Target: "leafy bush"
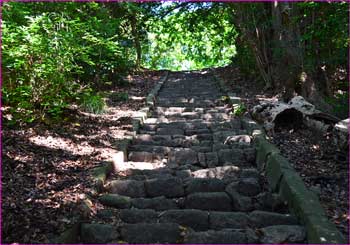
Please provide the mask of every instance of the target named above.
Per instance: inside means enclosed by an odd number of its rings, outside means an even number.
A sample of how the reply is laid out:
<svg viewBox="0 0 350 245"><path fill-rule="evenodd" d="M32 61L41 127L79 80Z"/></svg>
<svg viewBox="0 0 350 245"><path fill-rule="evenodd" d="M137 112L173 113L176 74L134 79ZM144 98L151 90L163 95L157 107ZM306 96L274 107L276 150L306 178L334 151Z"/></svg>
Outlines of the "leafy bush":
<svg viewBox="0 0 350 245"><path fill-rule="evenodd" d="M242 103L239 104L235 106L233 106L233 113L234 115L239 117L243 115L247 110L246 106Z"/></svg>
<svg viewBox="0 0 350 245"><path fill-rule="evenodd" d="M83 95L81 106L83 109L84 110L91 113L100 114L104 112L105 111L105 107L106 105L104 99L99 95L93 95L89 93L87 93Z"/></svg>

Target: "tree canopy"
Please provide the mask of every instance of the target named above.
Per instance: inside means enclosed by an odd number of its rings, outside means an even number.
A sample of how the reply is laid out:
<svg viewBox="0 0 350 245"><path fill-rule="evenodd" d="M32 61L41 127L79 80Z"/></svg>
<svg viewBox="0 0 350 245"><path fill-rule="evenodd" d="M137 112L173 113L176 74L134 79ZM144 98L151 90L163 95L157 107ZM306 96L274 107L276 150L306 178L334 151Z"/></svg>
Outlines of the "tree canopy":
<svg viewBox="0 0 350 245"><path fill-rule="evenodd" d="M189 70L230 65L238 66L247 79L256 78L265 84L265 89L275 89L284 93L287 100L296 92L326 108L328 103L334 104L337 111L345 109L336 105L348 98L347 89L347 51L349 44L347 15L348 7L346 2L331 3L317 2L284 3L280 2L270 3L174 2L111 2L107 3L85 2L54 2L47 3L33 2L29 3L9 2L3 4L2 39L2 55L3 77L2 97L4 105L10 107L12 118L9 123L29 122L41 120L47 117L58 118L69 105L76 104L98 112L103 104L102 96L99 92L102 87L122 86L126 82L122 79L126 73L144 68L151 69Z"/></svg>

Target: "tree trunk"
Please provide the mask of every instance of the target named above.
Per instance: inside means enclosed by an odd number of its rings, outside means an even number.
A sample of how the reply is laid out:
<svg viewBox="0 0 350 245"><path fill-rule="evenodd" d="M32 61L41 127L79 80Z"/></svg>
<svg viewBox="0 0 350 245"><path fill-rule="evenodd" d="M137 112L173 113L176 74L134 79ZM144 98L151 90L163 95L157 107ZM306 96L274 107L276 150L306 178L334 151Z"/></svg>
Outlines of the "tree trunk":
<svg viewBox="0 0 350 245"><path fill-rule="evenodd" d="M136 50L136 67L137 69L140 68L142 55L142 50L139 36L137 24L137 19L135 15L136 14L131 14L130 18L131 22L132 33L133 35L135 48Z"/></svg>

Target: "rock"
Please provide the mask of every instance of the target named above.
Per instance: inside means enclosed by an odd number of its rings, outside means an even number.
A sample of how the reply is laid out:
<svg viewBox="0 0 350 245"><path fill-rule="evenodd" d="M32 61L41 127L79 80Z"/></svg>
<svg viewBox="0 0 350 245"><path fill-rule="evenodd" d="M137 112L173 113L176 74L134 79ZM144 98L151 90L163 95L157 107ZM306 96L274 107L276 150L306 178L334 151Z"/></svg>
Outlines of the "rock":
<svg viewBox="0 0 350 245"><path fill-rule="evenodd" d="M205 169L194 171L192 174L194 178L211 178L224 179L228 179L232 180L233 179L237 179L239 175L240 170L239 167L235 166L225 166L221 167L218 167Z"/></svg>
<svg viewBox="0 0 350 245"><path fill-rule="evenodd" d="M248 217L245 213L239 212L210 212L209 215L209 219L210 229L217 230L226 229L224 228L239 229L244 229L248 227L249 221Z"/></svg>
<svg viewBox="0 0 350 245"><path fill-rule="evenodd" d="M231 146L223 144L224 143L214 143L212 147L214 152L215 152L225 149L231 149Z"/></svg>
<svg viewBox="0 0 350 245"><path fill-rule="evenodd" d="M258 180L255 178L242 178L238 183L238 192L246 196L253 196L257 195L260 191L260 186Z"/></svg>
<svg viewBox="0 0 350 245"><path fill-rule="evenodd" d="M141 152L133 151L135 152L130 152L128 156L129 161L138 162L153 162L154 158L154 157L153 153L147 152Z"/></svg>
<svg viewBox="0 0 350 245"><path fill-rule="evenodd" d="M273 211L281 209L283 206L284 208L284 203L283 201L278 194L267 192L266 192L259 194L257 197L258 202L260 206L259 208L261 208L264 210L269 211Z"/></svg>
<svg viewBox="0 0 350 245"><path fill-rule="evenodd" d="M199 163L202 167L206 167L207 166L205 157L205 153L200 153L202 152L198 153L198 159Z"/></svg>
<svg viewBox="0 0 350 245"><path fill-rule="evenodd" d="M153 209L159 211L171 209L177 209L178 207L175 201L171 199L168 199L163 196L159 196L161 197L149 198L136 198L131 201L133 207L140 209Z"/></svg>
<svg viewBox="0 0 350 245"><path fill-rule="evenodd" d="M300 244L305 242L306 237L306 233L304 227L295 225L277 225L275 226L271 226L263 228L260 230L262 234L261 243L276 244L286 244L295 243Z"/></svg>
<svg viewBox="0 0 350 245"><path fill-rule="evenodd" d="M142 244L151 243L177 243L181 238L181 230L178 224L172 223L157 223L153 224L147 223L141 223L137 224L127 224L122 227L121 231L122 239L128 243L144 243Z"/></svg>
<svg viewBox="0 0 350 245"><path fill-rule="evenodd" d="M262 211L254 211L250 213L249 217L252 223L252 226L259 228L275 225L297 225L298 223L297 219L293 216L289 214L282 214L270 212Z"/></svg>
<svg viewBox="0 0 350 245"><path fill-rule="evenodd" d="M157 134L160 135L184 135L184 131L183 129L175 128L158 128L157 130Z"/></svg>
<svg viewBox="0 0 350 245"><path fill-rule="evenodd" d="M193 193L188 195L185 201L185 207L191 209L209 210L218 211L231 211L232 207L231 204L231 200L228 195L224 192L209 192L207 193L201 192L197 193Z"/></svg>
<svg viewBox="0 0 350 245"><path fill-rule="evenodd" d="M121 209L125 209L130 208L131 204L131 200L130 197L116 194L105 194L100 197L99 200L103 205L105 205Z"/></svg>
<svg viewBox="0 0 350 245"><path fill-rule="evenodd" d="M111 181L106 188L110 191L109 192L121 195L132 197L144 197L145 195L145 190L144 183L143 181L131 180L113 180L115 181Z"/></svg>
<svg viewBox="0 0 350 245"><path fill-rule="evenodd" d="M191 177L191 170L187 170L189 169L185 170L179 170L175 172L175 176L182 179L186 179Z"/></svg>
<svg viewBox="0 0 350 245"><path fill-rule="evenodd" d="M219 162L222 164L241 164L245 162L245 158L241 149L222 149L224 150L220 150L218 153Z"/></svg>
<svg viewBox="0 0 350 245"><path fill-rule="evenodd" d="M252 198L245 196L242 195L237 192L238 184L238 183L233 182L227 186L225 190L229 195L231 197L233 210L240 211L250 211L254 209L254 205L252 199Z"/></svg>
<svg viewBox="0 0 350 245"><path fill-rule="evenodd" d="M174 197L180 197L184 195L184 189L183 184L181 179L179 178L171 177L173 178L150 179L145 181L145 185L146 191L148 196L153 197L159 196Z"/></svg>
<svg viewBox="0 0 350 245"><path fill-rule="evenodd" d="M184 149L186 148L181 149L176 149L168 154L168 162L178 165L195 164L198 162L197 155L198 154L194 151L190 149Z"/></svg>
<svg viewBox="0 0 350 245"><path fill-rule="evenodd" d="M189 244L245 244L247 240L246 236L243 232L235 231L207 231L205 232L191 232L187 234L185 238L184 243Z"/></svg>
<svg viewBox="0 0 350 245"><path fill-rule="evenodd" d="M157 212L151 209L125 209L120 211L120 217L123 222L128 223L156 223L157 221L158 216Z"/></svg>
<svg viewBox="0 0 350 245"><path fill-rule="evenodd" d="M198 179L193 179L188 182L186 189L186 193L203 192L219 192L224 191L225 187L225 183L219 179L211 178L202 178L200 179L196 178Z"/></svg>
<svg viewBox="0 0 350 245"><path fill-rule="evenodd" d="M248 163L255 164L256 156L256 149L254 148L247 148L245 149L244 150L244 155L245 159Z"/></svg>
<svg viewBox="0 0 350 245"><path fill-rule="evenodd" d="M232 145L239 144L237 145L249 146L251 143L251 137L248 135L233 135L235 136L230 136L225 139L224 144Z"/></svg>
<svg viewBox="0 0 350 245"><path fill-rule="evenodd" d="M176 223L186 227L189 227L197 231L200 231L207 230L209 226L208 221L208 213L205 211L186 209L182 210L169 210L162 213L160 217L159 222L164 223Z"/></svg>
<svg viewBox="0 0 350 245"><path fill-rule="evenodd" d="M114 210L110 209L102 209L97 211L96 216L107 221L112 221L112 219L115 215L115 214Z"/></svg>
<svg viewBox="0 0 350 245"><path fill-rule="evenodd" d="M334 127L333 132L333 139L335 144L340 151L346 152L348 151L349 141L349 136L348 138L349 132L349 128L350 118L338 122Z"/></svg>
<svg viewBox="0 0 350 245"><path fill-rule="evenodd" d="M81 227L81 238L82 242L87 243L96 243L101 244L109 242L118 238L119 235L116 228L111 225L99 224L82 224Z"/></svg>
<svg viewBox="0 0 350 245"><path fill-rule="evenodd" d="M206 165L209 167L214 167L218 165L219 159L218 161L218 156L216 152L207 152L206 154L205 152Z"/></svg>
<svg viewBox="0 0 350 245"><path fill-rule="evenodd" d="M242 169L241 173L240 174L240 178L254 178L259 179L260 175L257 169L253 168L245 168L247 169Z"/></svg>

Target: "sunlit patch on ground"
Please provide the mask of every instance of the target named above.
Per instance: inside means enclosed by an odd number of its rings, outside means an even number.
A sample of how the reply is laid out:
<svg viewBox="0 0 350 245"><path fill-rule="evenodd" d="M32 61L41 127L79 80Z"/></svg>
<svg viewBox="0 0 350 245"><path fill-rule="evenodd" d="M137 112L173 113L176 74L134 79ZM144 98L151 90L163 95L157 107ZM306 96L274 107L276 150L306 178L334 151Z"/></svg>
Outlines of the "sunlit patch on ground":
<svg viewBox="0 0 350 245"><path fill-rule="evenodd" d="M3 230L4 242L19 243L48 243L49 239L63 231L68 226L74 223L82 211L80 204L85 195L92 192L92 183L88 172L103 161L112 160L112 156L116 153L116 143L128 132L132 129L131 116L136 115L137 111L144 106L145 97L154 84L161 76L155 73L148 73L141 75L130 76L131 87L117 88L116 91L129 94L129 99L108 106L103 114L94 114L81 111L78 107L72 107L72 111L59 123L50 125L44 124L33 125L27 128L13 129L3 128L2 166L3 212Z"/></svg>

